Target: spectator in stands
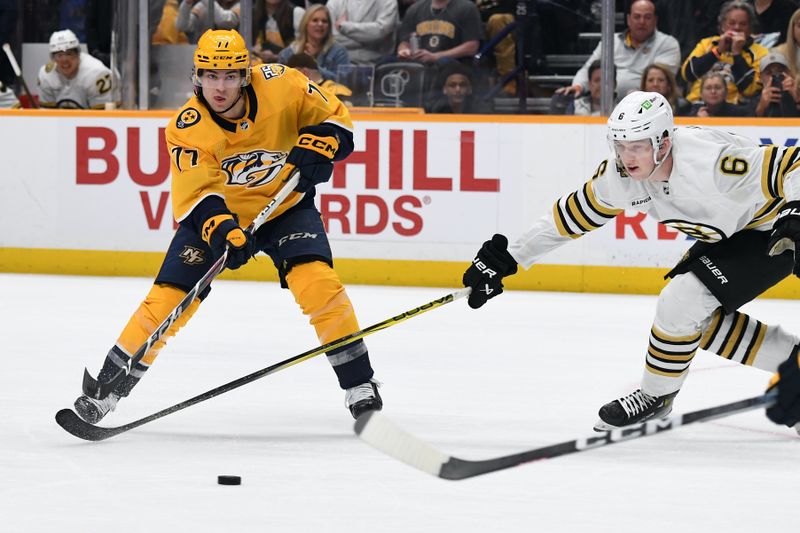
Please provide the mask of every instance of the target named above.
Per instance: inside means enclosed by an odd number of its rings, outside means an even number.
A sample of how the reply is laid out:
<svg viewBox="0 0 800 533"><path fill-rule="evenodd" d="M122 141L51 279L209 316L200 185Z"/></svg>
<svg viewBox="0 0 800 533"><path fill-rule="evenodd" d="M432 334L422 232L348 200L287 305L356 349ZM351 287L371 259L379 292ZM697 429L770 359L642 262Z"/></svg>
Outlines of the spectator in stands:
<svg viewBox="0 0 800 533"><path fill-rule="evenodd" d="M189 41L186 34L177 30L176 23L179 7L179 0L166 0L162 9L161 16L151 40L152 45L179 44L187 44Z"/></svg>
<svg viewBox="0 0 800 533"><path fill-rule="evenodd" d="M487 42L492 40L497 36L510 24L515 23L516 0L477 0L476 4L484 22ZM512 31L496 43L493 50L496 71L499 78L503 78L516 67L516 32ZM509 80L502 89L509 95L516 95L516 80ZM531 36L540 40L542 36Z"/></svg>
<svg viewBox="0 0 800 533"><path fill-rule="evenodd" d="M788 66L792 74L796 79L800 78L800 8L793 13L788 24L786 41L778 45L774 50L782 54L787 60Z"/></svg>
<svg viewBox="0 0 800 533"><path fill-rule="evenodd" d="M277 61L279 53L298 37L300 24L305 13L305 8L294 5L288 0L257 0L254 6L253 19L254 54L262 61L266 63L273 63Z"/></svg>
<svg viewBox="0 0 800 533"><path fill-rule="evenodd" d="M654 2L650 0L634 0L627 16L627 31L615 34L614 39L614 61L617 71L617 94L620 99L631 91L638 89L641 77L646 66L657 62L676 72L680 64L680 50L677 40L673 37L656 30L657 18ZM558 93L579 97L588 91L589 79L589 66L595 61L600 59L602 44L598 44L591 56L574 77L571 86L558 89Z"/></svg>
<svg viewBox="0 0 800 533"><path fill-rule="evenodd" d="M210 29L209 23L208 4L213 1L214 15L214 29L237 29L239 25L240 4L238 0L182 0L176 21L176 27L178 31L186 33L192 43L196 43L198 39L206 30Z"/></svg>
<svg viewBox="0 0 800 533"><path fill-rule="evenodd" d="M333 33L335 42L346 48L352 63L358 65L371 65L392 52L394 48L394 40L399 21L397 0L328 0L326 5L333 21Z"/></svg>
<svg viewBox="0 0 800 533"><path fill-rule="evenodd" d="M792 0L749 0L753 5L757 19L760 32L763 34L780 33L780 37L772 43L784 42L787 37L787 22L797 8L797 3ZM767 47L768 43L761 42Z"/></svg>
<svg viewBox="0 0 800 533"><path fill-rule="evenodd" d="M0 82L0 108L19 108L20 104L15 94L11 88L6 86L1 80Z"/></svg>
<svg viewBox="0 0 800 533"><path fill-rule="evenodd" d="M738 103L757 94L761 87L759 71L759 60L767 54L768 50L752 40L751 31L756 18L752 5L740 0L732 0L723 5L719 16L720 34L702 39L696 46L684 63L681 70L681 76L691 87L686 99L693 102L700 100L700 79L707 73L713 71L722 71L728 79L727 102Z"/></svg>
<svg viewBox="0 0 800 533"><path fill-rule="evenodd" d="M469 70L461 64L453 62L442 69L441 76L443 80L441 92L443 96L438 99L429 109L429 113L448 113L457 114L486 113L490 112L490 107L475 100L472 89L473 84Z"/></svg>
<svg viewBox="0 0 800 533"><path fill-rule="evenodd" d="M675 76L669 68L660 64L650 64L645 70L642 76L639 89L645 92L657 92L665 97L672 107L674 115L680 115L685 113L690 105L681 95Z"/></svg>
<svg viewBox="0 0 800 533"><path fill-rule="evenodd" d="M467 0L418 0L408 10L403 18L398 36L397 57L402 60L412 60L427 64L446 63L455 60L465 60L472 57L477 52L480 41L483 37L483 29L478 9L474 3Z"/></svg>
<svg viewBox="0 0 800 533"><path fill-rule="evenodd" d="M76 35L71 30L55 31L48 42L52 61L41 67L38 76L38 82L40 93L40 104L44 107L52 107L80 109L104 109L108 103L115 102L116 98L112 99L112 72L98 59L80 50L80 44Z"/></svg>
<svg viewBox="0 0 800 533"><path fill-rule="evenodd" d="M279 53L277 62L285 64L292 55L303 52L315 59L324 78L332 80L336 79L336 70L341 65L349 65L350 61L347 49L333 41L331 17L329 12L325 6L320 4L315 4L308 7L301 21L297 39Z"/></svg>
<svg viewBox="0 0 800 533"><path fill-rule="evenodd" d="M701 85L700 100L696 101L689 110L686 116L709 117L719 117L746 116L750 114L748 110L745 106L740 106L726 102L727 90L727 81L725 75L718 71L712 71L703 76L700 81Z"/></svg>
<svg viewBox="0 0 800 533"><path fill-rule="evenodd" d="M798 112L798 103L800 99L797 80L791 73L788 62L782 54L773 51L761 59L761 78L764 86L759 97L756 101L754 108L754 115L758 117L795 117L800 116Z"/></svg>
<svg viewBox="0 0 800 533"><path fill-rule="evenodd" d="M673 36L678 40L681 51L681 62L686 58L693 48L702 38L713 35L718 31L718 17L721 7L725 0L657 0L658 30Z"/></svg>
<svg viewBox="0 0 800 533"><path fill-rule="evenodd" d="M335 95L346 104L349 103L345 100L352 95L352 91L349 88L330 79L325 79L319 69L317 62L309 55L305 53L300 53L292 55L286 62L286 65L301 71L312 81L329 92Z"/></svg>

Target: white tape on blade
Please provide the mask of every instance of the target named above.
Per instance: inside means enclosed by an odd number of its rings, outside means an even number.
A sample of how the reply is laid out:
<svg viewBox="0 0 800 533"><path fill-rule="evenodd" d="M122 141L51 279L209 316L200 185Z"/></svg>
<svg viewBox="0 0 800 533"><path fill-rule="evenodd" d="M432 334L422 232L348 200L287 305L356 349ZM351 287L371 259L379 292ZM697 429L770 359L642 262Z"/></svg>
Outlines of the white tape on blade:
<svg viewBox="0 0 800 533"><path fill-rule="evenodd" d="M437 477L443 464L450 460L449 456L439 451L405 431L378 412L374 412L359 436L363 440L375 448L390 456Z"/></svg>

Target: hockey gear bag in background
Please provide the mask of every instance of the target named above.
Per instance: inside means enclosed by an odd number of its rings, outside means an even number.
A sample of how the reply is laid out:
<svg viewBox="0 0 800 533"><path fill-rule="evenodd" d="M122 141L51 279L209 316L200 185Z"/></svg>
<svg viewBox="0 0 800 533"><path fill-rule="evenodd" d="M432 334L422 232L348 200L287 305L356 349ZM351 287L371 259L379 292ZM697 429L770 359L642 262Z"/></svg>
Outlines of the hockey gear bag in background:
<svg viewBox="0 0 800 533"><path fill-rule="evenodd" d="M484 305L487 301L503 292L502 278L517 273L517 261L507 252L508 240L504 235L495 234L490 241L484 242L471 264L465 272L462 279L463 285L473 290L467 302L471 308L476 309Z"/></svg>
<svg viewBox="0 0 800 533"><path fill-rule="evenodd" d="M779 212L774 223L768 246L768 252L770 256L774 256L779 255L787 251L793 252L794 258L794 263L793 272L796 276L800 276L800 254L798 254L798 248L797 243L800 238L800 201L790 201Z"/></svg>

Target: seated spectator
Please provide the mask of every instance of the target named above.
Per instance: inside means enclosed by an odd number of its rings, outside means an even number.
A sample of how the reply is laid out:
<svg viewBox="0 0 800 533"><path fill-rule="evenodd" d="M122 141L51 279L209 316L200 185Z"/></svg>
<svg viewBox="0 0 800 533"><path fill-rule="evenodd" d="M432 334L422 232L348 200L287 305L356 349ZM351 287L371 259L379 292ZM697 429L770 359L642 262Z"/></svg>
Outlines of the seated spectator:
<svg viewBox="0 0 800 533"><path fill-rule="evenodd" d="M701 100L696 101L689 110L686 116L709 117L749 116L749 112L746 107L733 104L726 101L728 83L724 74L718 71L706 73L700 81L701 85L700 95Z"/></svg>
<svg viewBox="0 0 800 533"><path fill-rule="evenodd" d="M288 0L256 0L253 12L253 19L254 55L265 63L273 63L278 61L278 54L298 37L300 25L306 9L294 5Z"/></svg>
<svg viewBox="0 0 800 533"><path fill-rule="evenodd" d="M20 108L20 103L12 89L1 82L0 80L0 108Z"/></svg>
<svg viewBox="0 0 800 533"><path fill-rule="evenodd" d="M780 35L777 41L772 42L784 42L787 37L787 22L791 17L797 6L793 0L752 0L760 31L763 34L779 33Z"/></svg>
<svg viewBox="0 0 800 533"><path fill-rule="evenodd" d="M41 67L38 74L38 82L40 93L40 103L41 107L84 109L103 109L108 104L117 101L112 96L115 92L113 88L111 71L99 59L80 51L80 44L76 35L70 30L54 31L49 41L49 49L52 61Z"/></svg>
<svg viewBox="0 0 800 533"><path fill-rule="evenodd" d="M279 53L277 62L285 64L292 55L299 53L306 53L315 59L324 78L332 80L336 78L336 70L341 65L350 65L348 50L334 42L333 37L330 13L324 5L315 4L308 7L301 21L297 39Z"/></svg>
<svg viewBox="0 0 800 533"><path fill-rule="evenodd" d="M796 78L792 76L786 58L778 52L771 52L761 60L761 78L764 86L754 108L754 115L758 117L795 117L800 116L798 112L798 102L800 102L800 94L798 94L798 84Z"/></svg>
<svg viewBox="0 0 800 533"><path fill-rule="evenodd" d="M490 113L490 106L479 103L474 97L472 89L473 84L468 69L457 63L454 63L443 68L441 77L444 81L442 85L442 96L429 109L429 113L444 113L463 114Z"/></svg>
<svg viewBox="0 0 800 533"><path fill-rule="evenodd" d="M352 92L349 88L330 79L326 79L320 71L318 65L313 57L305 53L299 53L290 57L285 64L302 72L312 81L329 92L335 95L347 105L346 98L352 96Z"/></svg>
<svg viewBox="0 0 800 533"><path fill-rule="evenodd" d="M668 68L676 71L680 64L680 49L676 38L656 30L657 18L654 3L650 0L634 0L627 16L627 31L614 34L614 61L617 71L617 94L620 99L639 87L642 74L646 66L655 63L663 64ZM582 68L576 73L571 86L558 89L558 93L578 97L587 92L589 83L589 68L592 63L601 58L602 44L600 42Z"/></svg>
<svg viewBox="0 0 800 533"><path fill-rule="evenodd" d="M663 95L671 105L675 116L687 111L690 105L682 96L678 87L675 76L665 65L653 64L646 68L642 76L639 90L647 92L656 92Z"/></svg>
<svg viewBox="0 0 800 533"><path fill-rule="evenodd" d="M796 79L800 77L800 8L792 14L788 24L786 41L775 47L774 51L781 53L787 60L788 66L792 74Z"/></svg>
<svg viewBox="0 0 800 533"><path fill-rule="evenodd" d="M335 42L346 48L352 63L358 65L371 65L375 63L381 58L392 53L394 46L394 38L399 22L397 0L328 0L326 5L333 21L333 33Z"/></svg>
<svg viewBox="0 0 800 533"><path fill-rule="evenodd" d="M738 103L757 94L761 87L758 61L767 54L768 50L763 46L754 42L751 33L755 18L753 7L742 0L731 0L722 6L719 18L720 22L720 34L702 39L696 46L684 63L681 70L682 77L691 86L687 98L691 103L700 100L700 80L707 72L718 71L723 73L728 80L727 101L731 103Z"/></svg>
<svg viewBox="0 0 800 533"><path fill-rule="evenodd" d="M398 36L397 57L401 60L411 60L427 64L446 63L455 60L467 60L477 52L480 41L483 37L483 30L479 12L475 4L467 0L417 0L407 11L402 21Z"/></svg>
<svg viewBox="0 0 800 533"><path fill-rule="evenodd" d="M235 0L182 0L178 11L178 15L175 24L177 31L186 33L192 43L196 43L199 37L210 28L209 24L208 3L213 2L214 14L214 29L238 29L240 9L239 1Z"/></svg>
<svg viewBox="0 0 800 533"><path fill-rule="evenodd" d="M163 7L160 20L156 28L151 41L154 45L177 44L187 44L189 41L186 34L177 30L176 23L179 7L179 0L166 0Z"/></svg>

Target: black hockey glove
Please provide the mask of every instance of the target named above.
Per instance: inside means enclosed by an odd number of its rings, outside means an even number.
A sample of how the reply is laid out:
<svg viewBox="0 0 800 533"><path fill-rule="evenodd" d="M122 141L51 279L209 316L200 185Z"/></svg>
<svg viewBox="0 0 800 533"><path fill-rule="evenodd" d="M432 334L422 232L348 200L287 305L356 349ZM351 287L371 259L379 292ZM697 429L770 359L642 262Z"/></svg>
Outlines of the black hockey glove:
<svg viewBox="0 0 800 533"><path fill-rule="evenodd" d="M471 308L476 309L480 307L490 299L502 293L503 289L502 278L517 273L517 263L507 250L508 240L504 235L495 234L490 241L484 242L472 263L464 273L462 280L465 287L471 287L472 291L468 299L468 303Z"/></svg>
<svg viewBox="0 0 800 533"><path fill-rule="evenodd" d="M255 253L255 239L249 232L245 232L238 224L233 215L229 214L220 214L209 218L204 224L202 230L202 237L209 245L215 258L219 258L224 252L227 245L229 249L225 266L230 269L235 270L246 264Z"/></svg>
<svg viewBox="0 0 800 533"><path fill-rule="evenodd" d="M778 372L772 379L768 390L777 387L778 397L777 402L766 410L767 417L777 424L782 424L791 427L800 422L800 346L796 346L788 359L779 365Z"/></svg>
<svg viewBox="0 0 800 533"><path fill-rule="evenodd" d="M339 147L339 143L334 130L330 127L323 125L305 127L300 129L300 135L295 145L288 154L287 163L299 169L300 173L300 179L294 190L298 192L305 192L318 184L323 183L329 180L333 171L333 159Z"/></svg>
<svg viewBox="0 0 800 533"><path fill-rule="evenodd" d="M800 241L800 201L792 201L787 203L779 212L774 223L770 240L768 244L768 252L770 256L778 255L791 250L794 254L794 265L793 272L796 276L800 276L800 247L797 246L797 242Z"/></svg>

